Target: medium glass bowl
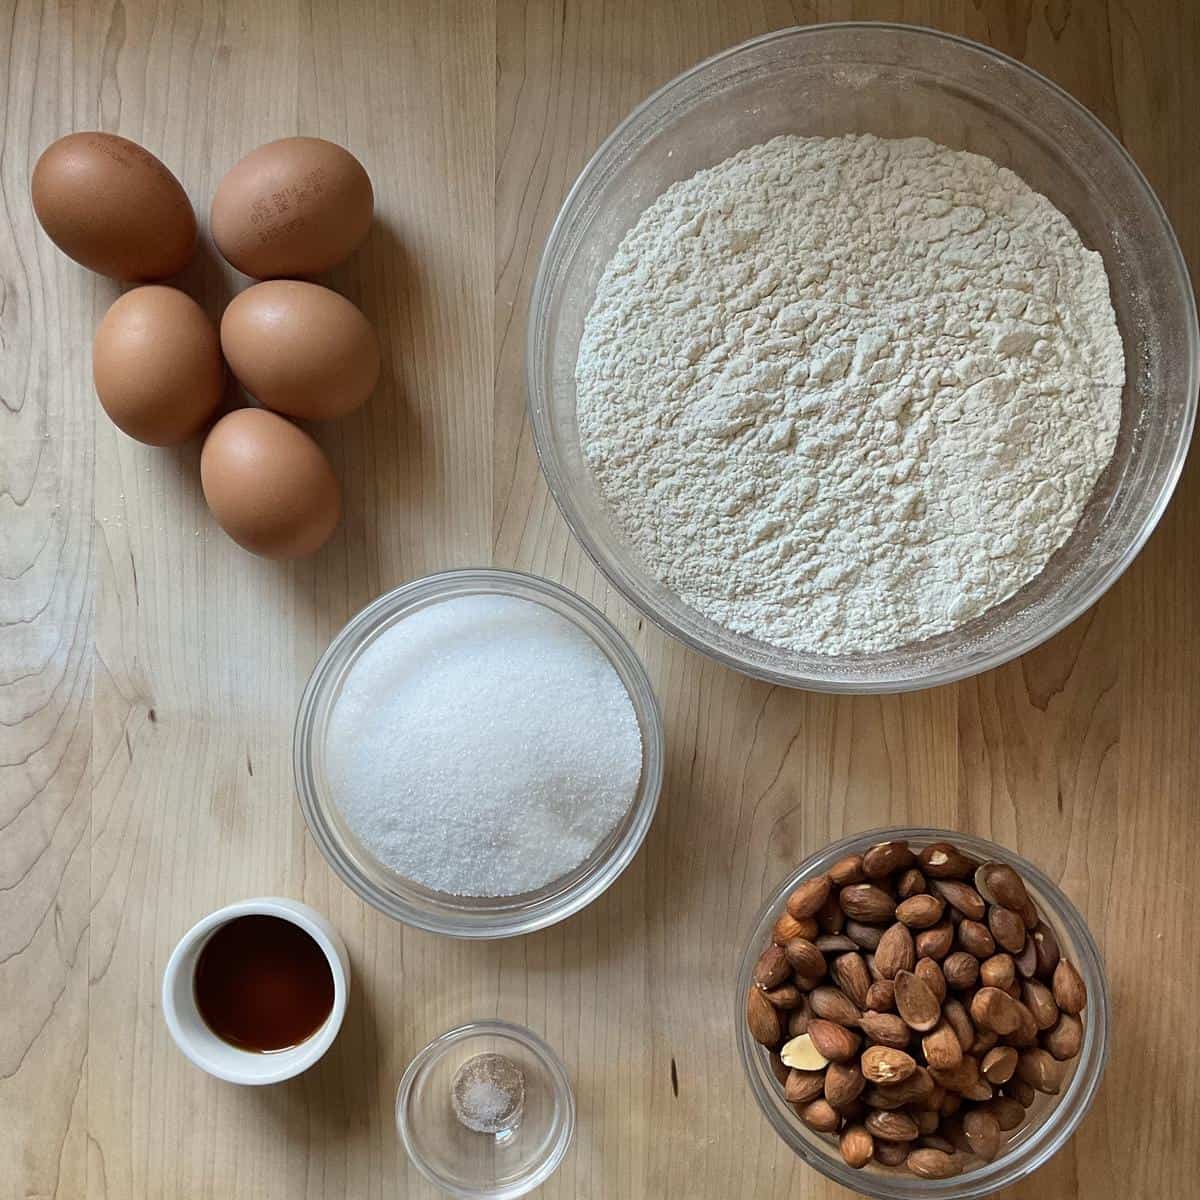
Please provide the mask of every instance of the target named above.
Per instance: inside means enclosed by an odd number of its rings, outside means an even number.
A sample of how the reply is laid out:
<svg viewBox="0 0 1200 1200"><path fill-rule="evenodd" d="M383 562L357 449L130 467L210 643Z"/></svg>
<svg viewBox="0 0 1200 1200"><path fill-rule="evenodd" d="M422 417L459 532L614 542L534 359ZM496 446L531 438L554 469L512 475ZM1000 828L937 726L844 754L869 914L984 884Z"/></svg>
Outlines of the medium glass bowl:
<svg viewBox="0 0 1200 1200"><path fill-rule="evenodd" d="M562 920L596 899L620 874L636 854L648 830L656 808L663 772L664 743L661 714L643 664L622 636L596 608L558 584L518 572L468 568L431 575L384 594L353 617L329 645L309 679L300 704L293 737L293 763L301 807L310 832L335 872L361 897L383 913L417 928L464 938L499 938L531 932ZM636 714L642 741L642 769L637 791L626 816L600 846L572 872L536 891L498 898L456 896L430 889L395 872L370 853L348 827L333 798L325 769L326 739L330 716L349 672L361 651L377 636L412 613L453 597L482 594L505 595L540 603L579 627L604 653L625 686Z"/></svg>
<svg viewBox="0 0 1200 1200"><path fill-rule="evenodd" d="M1046 78L1003 54L955 36L901 24L845 23L786 29L742 44L697 65L650 96L609 136L575 183L549 236L532 297L526 358L529 414L543 472L565 519L597 566L647 616L690 646L736 669L784 685L833 692L899 692L961 679L1018 656L1053 635L1091 606L1129 565L1159 520L1179 477L1194 423L1200 354L1195 305L1183 257L1167 219L1143 175L1116 139L1074 99ZM727 629L692 609L650 572L613 522L580 449L576 410L575 367L582 330L601 272L641 212L670 185L753 145L784 133L829 136L863 132L889 138L924 136L946 146L980 153L1012 169L1072 220L1087 246L1102 253L1128 361L1122 423L1115 454L1073 534L1040 575L1009 599L958 629L918 643L866 655L824 655L787 650Z"/></svg>
<svg viewBox="0 0 1200 1200"><path fill-rule="evenodd" d="M544 1183L558 1167L570 1146L575 1126L575 1103L566 1070L553 1049L528 1029L500 1020L473 1022L442 1034L420 1051L407 1068L398 1089L395 1110L397 1130L408 1155L421 1173L441 1190L461 1200L514 1200ZM462 1126L454 1114L450 1096L458 1067L477 1054L500 1054L513 1061L523 1074L525 1088L523 1110L519 1123L500 1134L480 1134Z"/></svg>
<svg viewBox="0 0 1200 1200"><path fill-rule="evenodd" d="M1066 1143L1085 1115L1096 1094L1108 1057L1110 995L1101 955L1080 913L1056 884L1032 864L995 842L947 830L932 828L891 828L871 831L844 839L807 858L782 882L760 912L739 965L736 983L735 1014L738 1048L754 1098L780 1137L809 1165L836 1182L878 1200L974 1200L1015 1182L1041 1166ZM1064 956L1077 968L1087 987L1083 1042L1079 1055L1068 1063L1059 1096L1038 1095L1024 1124L1007 1136L1005 1147L994 1161L945 1180L928 1180L872 1162L859 1171L844 1163L835 1140L807 1129L800 1121L771 1070L768 1052L751 1037L746 1022L746 998L758 957L771 940L772 930L787 897L803 879L823 872L844 856L865 851L870 845L887 840L906 840L916 850L936 841L950 841L974 859L1007 863L1020 874L1044 921L1054 930Z"/></svg>

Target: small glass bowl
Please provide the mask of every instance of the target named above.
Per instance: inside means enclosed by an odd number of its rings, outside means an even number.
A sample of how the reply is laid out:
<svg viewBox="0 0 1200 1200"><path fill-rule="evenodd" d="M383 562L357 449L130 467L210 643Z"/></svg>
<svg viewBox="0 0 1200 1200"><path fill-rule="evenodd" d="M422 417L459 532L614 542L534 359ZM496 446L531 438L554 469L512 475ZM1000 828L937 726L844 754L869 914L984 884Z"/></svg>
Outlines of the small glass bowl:
<svg viewBox="0 0 1200 1200"><path fill-rule="evenodd" d="M648 830L656 808L663 774L664 738L660 711L644 666L623 637L596 608L558 584L526 574L482 568L450 571L421 578L383 595L355 615L335 637L315 667L301 699L293 736L293 763L300 804L310 832L335 872L361 897L386 915L423 930L465 938L488 939L524 934L558 922L592 902L611 885L635 856ZM459 897L425 887L390 869L367 850L346 824L331 794L325 767L326 737L330 716L349 672L362 650L378 635L416 611L456 596L500 594L540 603L582 629L605 654L627 690L638 721L642 742L642 767L637 792L625 817L599 847L572 872L535 891L504 897Z"/></svg>
<svg viewBox="0 0 1200 1200"><path fill-rule="evenodd" d="M843 839L806 859L781 883L760 912L738 969L735 1014L738 1048L755 1101L781 1138L809 1165L836 1182L876 1200L976 1200L1029 1175L1062 1148L1078 1126L1093 1101L1108 1059L1110 995L1101 955L1080 913L1056 884L1031 863L994 842L948 830L929 828L891 828L874 830ZM1058 1096L1038 1095L1023 1125L1012 1132L997 1159L945 1180L928 1180L872 1162L858 1171L844 1163L835 1141L803 1126L772 1072L767 1051L750 1037L744 1009L757 958L770 942L773 924L784 908L785 899L803 879L825 871L844 855L861 853L876 842L905 839L915 850L937 841L950 841L974 859L1007 863L1019 872L1044 921L1054 930L1063 954L1078 970L1087 987L1083 1043L1078 1057L1066 1064L1062 1090Z"/></svg>
<svg viewBox="0 0 1200 1200"><path fill-rule="evenodd" d="M411 1061L399 1085L396 1102L396 1125L401 1140L414 1165L429 1181L452 1196L470 1200L513 1200L543 1183L558 1168L572 1140L575 1123L574 1098L565 1068L553 1050L530 1030L502 1021L479 1021L456 1028L434 1039ZM498 1134L481 1134L465 1128L456 1117L451 1102L452 1081L462 1063L483 1053L501 1054L517 1064L525 1078L523 1117L515 1127Z"/></svg>

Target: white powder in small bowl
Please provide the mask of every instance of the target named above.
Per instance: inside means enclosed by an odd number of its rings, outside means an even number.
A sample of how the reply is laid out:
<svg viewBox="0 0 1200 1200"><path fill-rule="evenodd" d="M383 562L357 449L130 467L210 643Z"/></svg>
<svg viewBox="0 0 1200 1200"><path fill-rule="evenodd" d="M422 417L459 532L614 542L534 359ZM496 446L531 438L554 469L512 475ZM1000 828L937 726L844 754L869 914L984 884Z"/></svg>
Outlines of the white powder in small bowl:
<svg viewBox="0 0 1200 1200"><path fill-rule="evenodd" d="M630 809L641 776L642 744L636 713L622 681L602 650L578 626L539 603L514 597L488 594L450 598L403 618L368 644L353 664L330 716L325 763L333 797L351 830L382 863L412 881L453 895L484 897L510 896L541 888L575 869L609 836Z"/></svg>

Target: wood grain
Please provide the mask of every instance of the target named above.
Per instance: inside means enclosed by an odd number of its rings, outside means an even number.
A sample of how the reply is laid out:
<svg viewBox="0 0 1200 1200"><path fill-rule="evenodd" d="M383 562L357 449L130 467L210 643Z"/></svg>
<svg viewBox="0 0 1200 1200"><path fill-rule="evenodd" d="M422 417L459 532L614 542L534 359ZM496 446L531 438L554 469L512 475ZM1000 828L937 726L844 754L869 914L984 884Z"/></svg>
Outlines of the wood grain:
<svg viewBox="0 0 1200 1200"><path fill-rule="evenodd" d="M1200 772L1200 582L1193 545L1200 514L1200 477L1190 468L1159 531L1116 589L1078 623L1026 658L963 685L902 697L821 697L769 687L718 667L665 638L610 590L570 536L543 484L524 416L524 318L543 243L569 185L605 135L647 93L699 59L772 27L845 17L908 20L967 34L1021 58L1069 88L1122 138L1159 192L1194 271L1200 259L1197 53L1200 9L1186 0L863 0L857 3L699 0L344 0L340 3L115 0L86 4L0 0L4 74L0 168L0 1169L0 1198L434 1196L396 1144L393 1093L406 1061L435 1033L471 1017L497 1015L531 1025L561 1051L577 1087L579 1138L544 1196L606 1198L845 1196L793 1159L750 1105L730 1036L730 975L760 898L799 856L841 833L896 821L948 824L1002 840L1045 865L1083 908L1106 953L1115 997L1114 1052L1099 1101L1068 1148L1011 1197L1188 1196L1200 1175L1200 1056L1186 1032L1200 967L1187 904ZM603 899L560 927L510 942L474 947L405 930L366 908L334 878L304 831L290 780L289 727L307 671L346 617L383 590L432 570L486 562L559 578L606 609L646 660L664 709L670 750L662 805L642 854ZM282 567L245 557L210 522L196 484L197 447L153 452L95 420L87 360L91 331L117 289L65 261L38 232L26 194L31 162L54 136L81 126L115 130L144 143L182 177L201 215L219 177L249 148L289 132L325 135L353 147L375 180L379 215L368 245L331 279L378 324L386 381L363 413L318 432L346 487L346 524L311 562ZM272 1089L235 1089L198 1073L174 1050L157 1009L161 971L174 942L196 918L230 900L270 892L300 897L327 913L346 937L354 967L352 1008L333 1052L306 1077ZM206 243L182 281L215 315L241 283Z"/></svg>

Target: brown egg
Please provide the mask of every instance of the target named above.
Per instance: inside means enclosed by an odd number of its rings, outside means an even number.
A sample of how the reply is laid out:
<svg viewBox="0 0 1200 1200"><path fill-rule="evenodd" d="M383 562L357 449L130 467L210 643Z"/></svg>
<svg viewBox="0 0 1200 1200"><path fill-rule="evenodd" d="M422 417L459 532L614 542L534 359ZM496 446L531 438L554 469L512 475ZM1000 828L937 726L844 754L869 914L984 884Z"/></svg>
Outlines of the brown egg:
<svg viewBox="0 0 1200 1200"><path fill-rule="evenodd" d="M95 271L120 280L141 281L162 279L181 271L194 254L197 230L195 217L187 195L177 179L154 155L129 139L101 132L76 132L57 140L43 152L32 173L31 191L34 210L47 235L67 256Z"/></svg>
<svg viewBox="0 0 1200 1200"><path fill-rule="evenodd" d="M324 453L310 436L279 415L261 409L244 409L230 413L216 423L205 442L201 454L201 483L208 505L225 532L247 550L264 557L282 559L301 557L315 552L331 535L341 516L340 486Z"/></svg>
<svg viewBox="0 0 1200 1200"><path fill-rule="evenodd" d="M264 406L293 417L318 420L340 417L359 408L374 389L380 370L380 352L375 330L359 310L342 295L316 284L291 280L273 280L254 285L236 296L223 313L219 335L225 356L238 381Z"/></svg>
<svg viewBox="0 0 1200 1200"><path fill-rule="evenodd" d="M147 285L127 292L113 303L100 323L93 342L93 375L98 398L109 418L127 435L146 444L163 446L180 443L197 433L210 420L221 399L224 375L216 329L198 304L181 291L161 285Z"/></svg>
<svg viewBox="0 0 1200 1200"><path fill-rule="evenodd" d="M210 211L213 238L224 257L239 271L258 278L311 275L322 272L346 260L366 237L373 215L373 191L367 172L353 155L334 143L316 138L291 137L263 145L238 162L220 182Z"/></svg>

